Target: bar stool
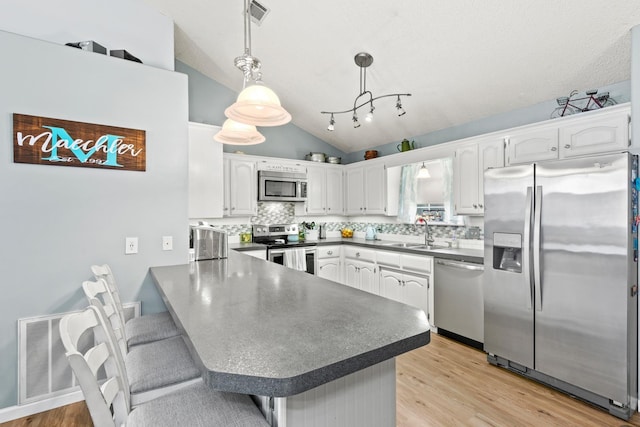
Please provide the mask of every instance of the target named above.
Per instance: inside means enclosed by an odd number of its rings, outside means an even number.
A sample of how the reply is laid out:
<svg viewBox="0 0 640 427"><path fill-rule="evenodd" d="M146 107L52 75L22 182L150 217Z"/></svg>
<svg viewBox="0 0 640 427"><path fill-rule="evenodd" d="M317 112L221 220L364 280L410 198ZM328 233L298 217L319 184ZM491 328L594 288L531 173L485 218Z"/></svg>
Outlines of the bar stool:
<svg viewBox="0 0 640 427"><path fill-rule="evenodd" d="M128 398L133 406L150 400L201 381L201 373L192 358L182 336L176 336L162 340L128 347L123 332L114 304L107 289L107 284L103 278L96 281L85 281L82 285L83 290L91 306L95 308L105 320L104 330L105 334L104 341L110 345L115 355L116 365L129 384Z"/></svg>
<svg viewBox="0 0 640 427"><path fill-rule="evenodd" d="M96 279L104 279L108 285L107 289L110 294L120 321L124 326L123 331L128 347L136 345L160 340L180 335L180 333L170 315L167 311L145 315L125 321L125 315L115 278L108 264L102 265L92 265L91 269Z"/></svg>
<svg viewBox="0 0 640 427"><path fill-rule="evenodd" d="M239 394L214 391L202 383L190 386L142 404L132 409L131 405L126 397L129 387L126 376L120 376L114 361L116 354L111 346L104 340L99 340L84 353L79 350L79 343L86 332L93 329L95 337L104 337L106 333L104 327L108 322L101 315L95 306L91 306L81 312L67 314L61 319L59 327L61 339L66 350L66 356L83 392L93 422L96 427L136 426L181 426L268 427L267 422L249 396ZM100 372L103 365L107 376L106 381L98 380L96 373Z"/></svg>

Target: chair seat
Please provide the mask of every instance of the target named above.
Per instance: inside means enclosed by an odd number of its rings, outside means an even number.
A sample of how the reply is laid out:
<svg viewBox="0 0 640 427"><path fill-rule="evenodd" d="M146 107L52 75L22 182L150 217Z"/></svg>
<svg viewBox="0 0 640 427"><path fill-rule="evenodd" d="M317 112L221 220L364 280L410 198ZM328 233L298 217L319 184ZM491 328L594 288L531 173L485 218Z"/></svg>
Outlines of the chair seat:
<svg viewBox="0 0 640 427"><path fill-rule="evenodd" d="M130 389L133 400L133 395L199 378L201 373L194 362L182 337L178 336L172 338L132 347L125 357L125 366L130 385Z"/></svg>
<svg viewBox="0 0 640 427"><path fill-rule="evenodd" d="M163 312L155 313L133 318L125 323L125 334L128 346L133 346L174 337L180 334L168 311Z"/></svg>
<svg viewBox="0 0 640 427"><path fill-rule="evenodd" d="M217 392L207 387L203 382L148 402L136 408L130 413L126 423L127 427L163 427L186 426L193 427L204 426L211 427L215 426L234 427L269 427L266 420L249 396L240 394Z"/></svg>

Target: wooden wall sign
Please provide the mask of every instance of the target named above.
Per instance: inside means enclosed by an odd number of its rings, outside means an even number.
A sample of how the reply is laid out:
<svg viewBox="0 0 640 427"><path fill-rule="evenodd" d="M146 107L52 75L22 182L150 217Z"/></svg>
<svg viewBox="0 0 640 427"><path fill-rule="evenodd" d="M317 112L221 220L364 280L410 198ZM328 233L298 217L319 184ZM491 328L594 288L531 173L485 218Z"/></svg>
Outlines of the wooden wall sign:
<svg viewBox="0 0 640 427"><path fill-rule="evenodd" d="M83 167L137 171L145 171L146 166L145 131L57 119L33 116L13 113L13 143L14 163L21 163Z"/></svg>

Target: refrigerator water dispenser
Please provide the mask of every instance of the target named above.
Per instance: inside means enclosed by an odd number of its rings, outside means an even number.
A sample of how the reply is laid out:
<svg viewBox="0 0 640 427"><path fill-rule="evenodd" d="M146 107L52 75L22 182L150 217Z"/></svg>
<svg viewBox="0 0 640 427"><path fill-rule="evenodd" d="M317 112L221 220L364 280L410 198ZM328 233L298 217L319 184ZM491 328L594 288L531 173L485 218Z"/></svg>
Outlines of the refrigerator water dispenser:
<svg viewBox="0 0 640 427"><path fill-rule="evenodd" d="M522 273L522 237L520 234L510 233L494 233L493 258L493 269L502 270L519 273Z"/></svg>

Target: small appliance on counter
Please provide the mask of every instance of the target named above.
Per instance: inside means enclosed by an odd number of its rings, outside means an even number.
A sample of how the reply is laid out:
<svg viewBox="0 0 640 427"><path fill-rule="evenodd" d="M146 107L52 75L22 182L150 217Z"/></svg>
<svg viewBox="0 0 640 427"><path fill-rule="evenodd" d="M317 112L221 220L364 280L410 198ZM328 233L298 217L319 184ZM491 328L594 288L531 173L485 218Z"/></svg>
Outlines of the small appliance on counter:
<svg viewBox="0 0 640 427"><path fill-rule="evenodd" d="M202 260L227 258L228 254L228 236L226 232L215 228L210 225L200 222L199 225L190 225L190 247L194 249L194 261Z"/></svg>
<svg viewBox="0 0 640 427"><path fill-rule="evenodd" d="M375 227L371 226L367 226L366 228L365 237L366 240L375 240L377 236L376 235L376 231Z"/></svg>
<svg viewBox="0 0 640 427"><path fill-rule="evenodd" d="M322 224L320 224L319 227L319 238L322 239L326 239L326 225Z"/></svg>

